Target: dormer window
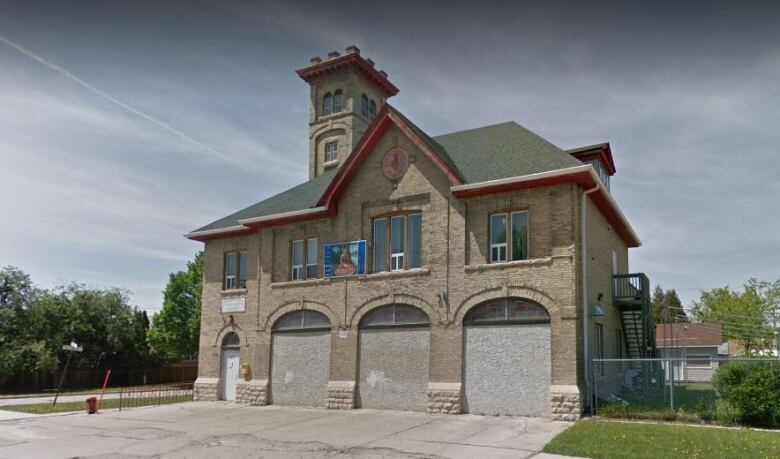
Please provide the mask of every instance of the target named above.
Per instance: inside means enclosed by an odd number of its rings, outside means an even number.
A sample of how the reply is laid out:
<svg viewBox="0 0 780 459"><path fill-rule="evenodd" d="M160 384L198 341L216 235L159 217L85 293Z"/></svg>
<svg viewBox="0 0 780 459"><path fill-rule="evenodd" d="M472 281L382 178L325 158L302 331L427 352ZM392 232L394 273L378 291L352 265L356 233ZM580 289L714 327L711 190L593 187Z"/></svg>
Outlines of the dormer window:
<svg viewBox="0 0 780 459"><path fill-rule="evenodd" d="M595 159L586 162L594 168L597 175L608 191L610 188L610 176L606 168L600 159Z"/></svg>
<svg viewBox="0 0 780 459"><path fill-rule="evenodd" d="M360 111L361 115L367 118L369 117L369 102L368 98L365 93L361 95L360 107Z"/></svg>
<svg viewBox="0 0 780 459"><path fill-rule="evenodd" d="M333 113L333 97L330 92L327 92L323 98L322 115L325 116L329 115Z"/></svg>
<svg viewBox="0 0 780 459"><path fill-rule="evenodd" d="M343 105L343 94L341 90L339 89L334 92L333 99L333 113L338 113L342 111Z"/></svg>
<svg viewBox="0 0 780 459"><path fill-rule="evenodd" d="M369 119L372 120L376 117L376 108L377 110L376 104L373 99L372 101L371 99L369 106Z"/></svg>

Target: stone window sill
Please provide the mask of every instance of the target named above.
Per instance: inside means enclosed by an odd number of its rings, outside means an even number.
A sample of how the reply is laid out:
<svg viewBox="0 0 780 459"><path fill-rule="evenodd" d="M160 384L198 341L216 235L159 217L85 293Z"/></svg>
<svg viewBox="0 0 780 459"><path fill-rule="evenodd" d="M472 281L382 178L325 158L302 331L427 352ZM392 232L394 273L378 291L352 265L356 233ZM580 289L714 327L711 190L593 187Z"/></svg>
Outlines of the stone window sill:
<svg viewBox="0 0 780 459"><path fill-rule="evenodd" d="M244 296L248 293L248 289L244 288L242 289L237 289L221 290L220 294L221 294L222 297L233 297Z"/></svg>
<svg viewBox="0 0 780 459"><path fill-rule="evenodd" d="M311 279L292 281L287 281L271 283L271 288L279 288L300 287L320 285L324 285L330 283L332 278L319 278L315 279Z"/></svg>
<svg viewBox="0 0 780 459"><path fill-rule="evenodd" d="M362 281L369 281L377 279L391 279L429 275L431 271L427 268L416 268L407 270L384 272L374 273L363 275L342 276L338 277L313 279L297 281L288 281L272 283L271 288L278 288L309 287L311 286L326 285L333 281L337 281L345 279L354 279Z"/></svg>
<svg viewBox="0 0 780 459"><path fill-rule="evenodd" d="M339 162L339 160L333 160L331 161L325 162L323 165L324 168L327 169L337 166L338 166Z"/></svg>
<svg viewBox="0 0 780 459"><path fill-rule="evenodd" d="M546 257L542 258L539 258L515 261L478 264L466 265L463 270L468 273L473 272L478 272L496 270L502 270L516 268L540 266L548 265L552 263L552 257Z"/></svg>
<svg viewBox="0 0 780 459"><path fill-rule="evenodd" d="M395 271L389 271L376 273L372 273L364 276L360 276L360 280L389 279L409 277L422 276L431 274L429 268L414 268L412 269L403 270Z"/></svg>

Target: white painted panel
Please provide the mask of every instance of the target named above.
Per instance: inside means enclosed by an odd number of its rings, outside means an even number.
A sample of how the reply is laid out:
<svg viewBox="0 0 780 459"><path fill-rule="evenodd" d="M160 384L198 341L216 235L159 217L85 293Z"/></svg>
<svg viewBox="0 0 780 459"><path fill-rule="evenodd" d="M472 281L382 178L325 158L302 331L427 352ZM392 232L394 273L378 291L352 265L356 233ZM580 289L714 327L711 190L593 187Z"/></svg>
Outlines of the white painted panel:
<svg viewBox="0 0 780 459"><path fill-rule="evenodd" d="M245 299L244 295L239 297L223 298L221 304L221 310L223 313L236 312L245 312Z"/></svg>
<svg viewBox="0 0 780 459"><path fill-rule="evenodd" d="M361 330L359 341L360 348L358 394L358 406L365 408L412 410L425 410L427 406L427 388L429 376L430 332L428 328L395 328L395 329Z"/></svg>
<svg viewBox="0 0 780 459"><path fill-rule="evenodd" d="M328 330L314 332L284 333L275 333L272 337L271 403L281 405L306 406L325 406L327 398L327 387L330 369L330 354L331 334Z"/></svg>
<svg viewBox="0 0 780 459"><path fill-rule="evenodd" d="M229 401L236 401L236 391L239 374L239 349L222 349L222 355L221 376L220 380L221 386L221 399Z"/></svg>
<svg viewBox="0 0 780 459"><path fill-rule="evenodd" d="M463 406L464 412L482 414L495 414L541 416L546 417L550 416L550 392L551 376L550 329L549 325L494 325L490 326L464 326L464 395Z"/></svg>

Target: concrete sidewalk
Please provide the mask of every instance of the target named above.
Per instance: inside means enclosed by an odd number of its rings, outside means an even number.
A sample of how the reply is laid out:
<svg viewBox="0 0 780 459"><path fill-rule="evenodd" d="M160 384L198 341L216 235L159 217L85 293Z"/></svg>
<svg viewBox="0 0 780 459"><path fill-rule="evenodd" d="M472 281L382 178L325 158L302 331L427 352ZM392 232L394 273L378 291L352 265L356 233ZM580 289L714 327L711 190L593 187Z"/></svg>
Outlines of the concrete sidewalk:
<svg viewBox="0 0 780 459"><path fill-rule="evenodd" d="M14 405L39 404L45 403L52 404L54 399L54 394L47 394L34 397L25 396L14 398L6 398L0 399L0 407ZM88 393L73 395L60 395L58 398L58 403L63 402L85 402L88 397L100 397L99 390L97 393L87 394ZM109 399L114 399L119 398L120 394L118 393L106 393L103 397L104 400Z"/></svg>
<svg viewBox="0 0 780 459"><path fill-rule="evenodd" d="M0 458L34 457L38 458L99 457L131 457L146 456L180 458L261 457L299 458L340 457L366 458L371 457L396 458L531 458L556 457L539 453L545 444L571 424L532 418L495 417L467 415L449 416L410 412L366 410L338 411L271 406L256 407L220 402L188 402L172 405L106 412L96 415L77 414L66 416L38 417L0 422Z"/></svg>

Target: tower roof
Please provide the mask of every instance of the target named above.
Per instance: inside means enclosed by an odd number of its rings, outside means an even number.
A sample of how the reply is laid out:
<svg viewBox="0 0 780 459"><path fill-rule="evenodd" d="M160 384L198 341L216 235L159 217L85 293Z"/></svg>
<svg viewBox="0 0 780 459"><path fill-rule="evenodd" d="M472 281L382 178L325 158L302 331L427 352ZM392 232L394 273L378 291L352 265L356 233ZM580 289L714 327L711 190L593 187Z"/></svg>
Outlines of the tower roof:
<svg viewBox="0 0 780 459"><path fill-rule="evenodd" d="M386 72L375 68L373 61L363 58L360 54L360 50L354 46L347 47L347 54L341 55L336 51L330 52L327 60L323 60L317 57L311 59L311 65L297 70L296 73L305 81L310 84L314 83L340 70L349 70L358 74L379 91L386 97L390 97L395 95L399 92L398 88L389 81Z"/></svg>

